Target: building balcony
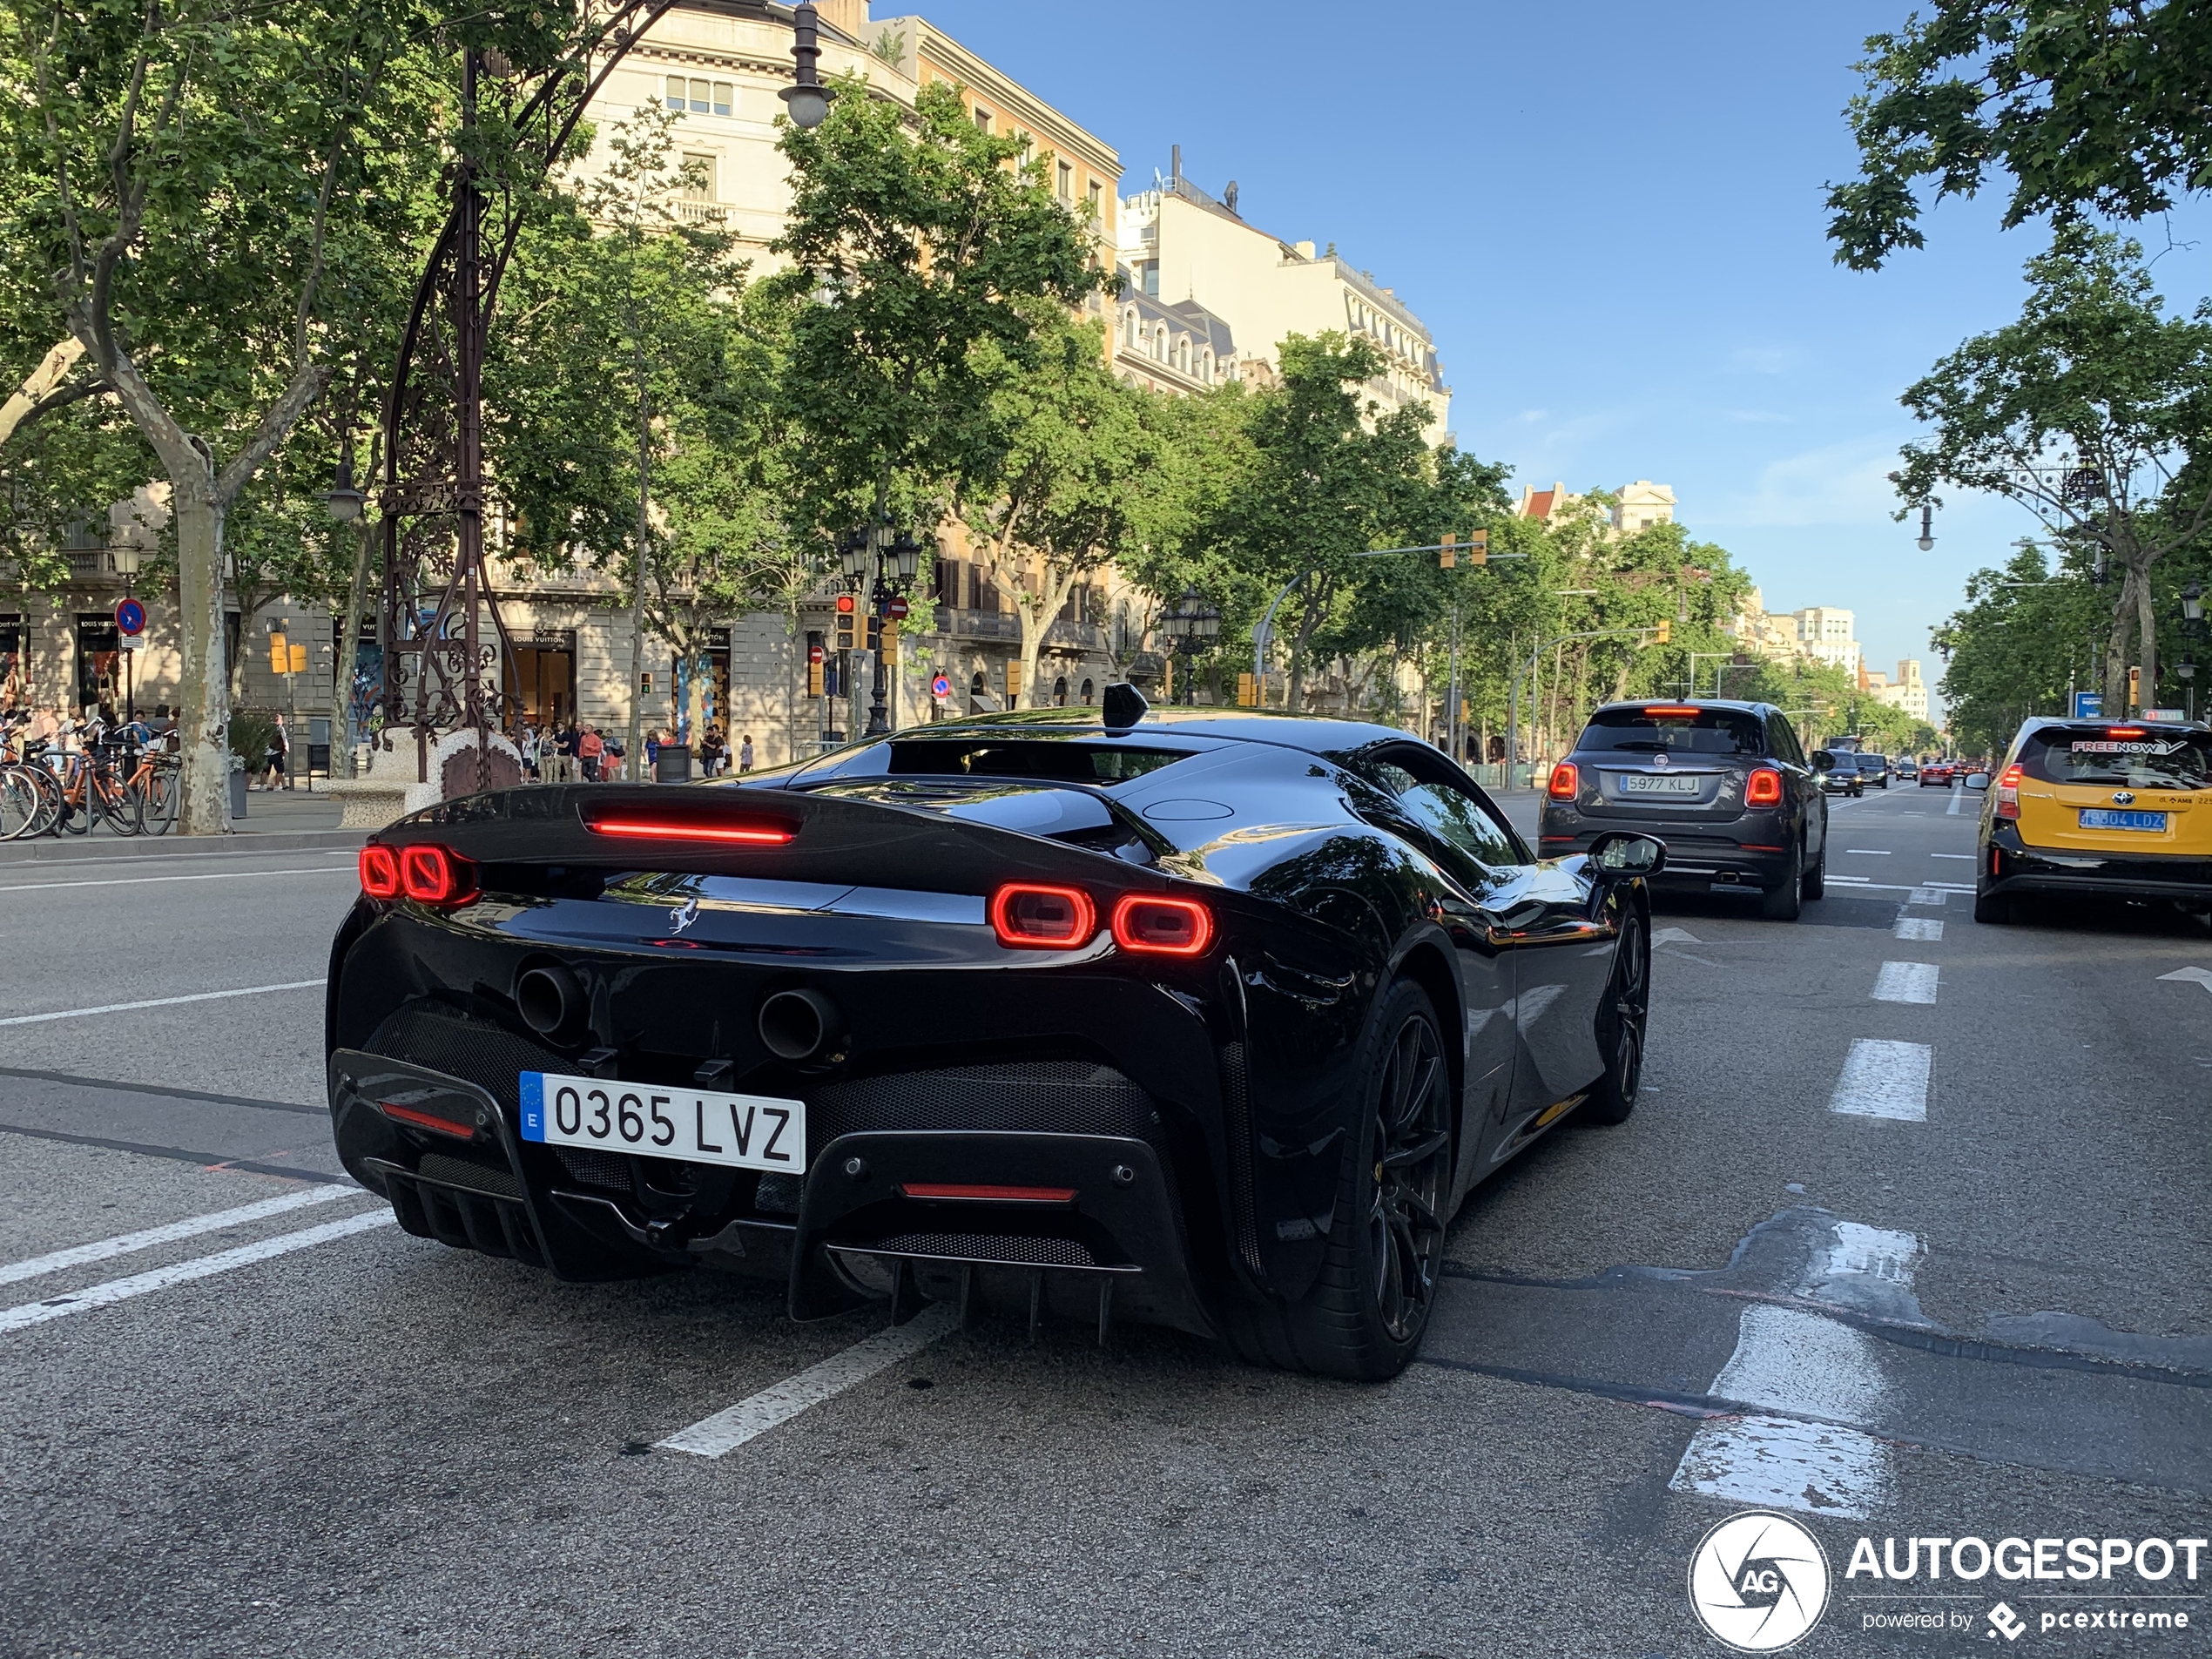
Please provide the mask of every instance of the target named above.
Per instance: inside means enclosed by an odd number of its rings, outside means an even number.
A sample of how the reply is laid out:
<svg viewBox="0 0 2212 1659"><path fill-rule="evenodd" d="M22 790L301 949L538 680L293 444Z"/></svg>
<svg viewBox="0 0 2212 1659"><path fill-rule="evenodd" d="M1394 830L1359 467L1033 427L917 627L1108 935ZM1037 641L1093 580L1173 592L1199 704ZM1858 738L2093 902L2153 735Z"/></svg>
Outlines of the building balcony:
<svg viewBox="0 0 2212 1659"><path fill-rule="evenodd" d="M680 199L675 203L678 217L685 223L721 225L726 222L730 212L726 205L716 202Z"/></svg>
<svg viewBox="0 0 2212 1659"><path fill-rule="evenodd" d="M941 604L935 607L934 630L954 638L1020 641L1022 631L1019 617L1010 611L988 611L963 609Z"/></svg>

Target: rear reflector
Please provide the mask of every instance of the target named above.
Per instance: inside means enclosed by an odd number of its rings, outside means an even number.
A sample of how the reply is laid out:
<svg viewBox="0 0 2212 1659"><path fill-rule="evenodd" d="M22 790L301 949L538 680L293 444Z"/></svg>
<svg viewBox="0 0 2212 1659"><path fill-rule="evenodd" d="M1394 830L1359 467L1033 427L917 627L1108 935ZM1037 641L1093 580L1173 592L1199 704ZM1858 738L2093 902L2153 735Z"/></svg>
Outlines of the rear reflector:
<svg viewBox="0 0 2212 1659"><path fill-rule="evenodd" d="M903 1183L898 1190L908 1198L940 1201L979 1202L1064 1205L1073 1204L1078 1190L1069 1188L957 1184Z"/></svg>
<svg viewBox="0 0 2212 1659"><path fill-rule="evenodd" d="M1211 942L1214 928L1209 907L1198 900L1131 894L1119 900L1112 914L1111 931L1116 944L1125 950L1141 954L1189 957L1202 954Z"/></svg>
<svg viewBox="0 0 2212 1659"><path fill-rule="evenodd" d="M1783 799L1783 780L1778 772L1769 768L1757 768L1750 773L1746 784L1745 801L1748 806L1772 806L1780 804Z"/></svg>
<svg viewBox="0 0 2212 1659"><path fill-rule="evenodd" d="M476 897L477 889L473 864L436 844L413 844L399 849L400 887L408 898L435 905L458 905Z"/></svg>
<svg viewBox="0 0 2212 1659"><path fill-rule="evenodd" d="M360 881L362 891L368 896L379 899L395 899L401 894L401 877L398 856L393 848L377 843L363 846L359 856Z"/></svg>
<svg viewBox="0 0 2212 1659"><path fill-rule="evenodd" d="M1579 784L1578 768L1574 763L1561 762L1554 766L1548 783L1548 794L1554 799L1573 799L1578 792Z"/></svg>
<svg viewBox="0 0 2212 1659"><path fill-rule="evenodd" d="M1096 931L1096 913L1091 899L1079 888L1010 883L997 889L990 904L990 917L995 934L1003 946L1033 948L1070 948L1087 943Z"/></svg>
<svg viewBox="0 0 2212 1659"><path fill-rule="evenodd" d="M1700 707L1690 705L1647 705L1642 710L1643 714L1649 717L1694 717L1704 711Z"/></svg>
<svg viewBox="0 0 2212 1659"><path fill-rule="evenodd" d="M789 826L773 821L646 817L607 817L587 820L587 826L593 833L628 839L727 844L774 846L790 843L796 833Z"/></svg>
<svg viewBox="0 0 2212 1659"><path fill-rule="evenodd" d="M436 1115L388 1103L379 1102L378 1108L388 1117L416 1128L460 1139L471 1140L475 1139L475 1130L472 1127Z"/></svg>

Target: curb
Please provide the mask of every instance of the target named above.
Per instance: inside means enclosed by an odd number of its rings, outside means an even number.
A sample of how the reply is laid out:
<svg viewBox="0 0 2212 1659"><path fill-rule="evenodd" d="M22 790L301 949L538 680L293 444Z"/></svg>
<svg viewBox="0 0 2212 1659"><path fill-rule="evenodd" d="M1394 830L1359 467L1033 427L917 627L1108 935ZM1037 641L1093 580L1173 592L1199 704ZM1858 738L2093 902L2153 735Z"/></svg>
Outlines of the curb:
<svg viewBox="0 0 2212 1659"><path fill-rule="evenodd" d="M361 830L280 832L242 831L218 837L113 837L97 831L65 841L51 836L27 843L0 843L0 867L91 861L135 861L146 859L227 858L300 851L349 850L364 843L368 832Z"/></svg>

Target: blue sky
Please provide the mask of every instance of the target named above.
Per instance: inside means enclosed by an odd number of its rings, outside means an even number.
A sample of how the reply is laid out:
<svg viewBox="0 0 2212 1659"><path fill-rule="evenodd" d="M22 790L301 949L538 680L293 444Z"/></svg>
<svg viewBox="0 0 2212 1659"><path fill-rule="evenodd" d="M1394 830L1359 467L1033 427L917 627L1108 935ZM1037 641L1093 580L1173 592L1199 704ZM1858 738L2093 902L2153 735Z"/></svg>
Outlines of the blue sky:
<svg viewBox="0 0 2212 1659"><path fill-rule="evenodd" d="M1463 449L1512 465L1519 482L1612 487L1641 477L1673 484L1692 533L1728 548L1777 610L1824 603L1853 609L1873 668L1915 655L1937 676L1926 632L1958 604L1964 578L2033 528L2022 510L1996 501L1953 502L1939 518L1935 551L1919 554L1884 477L1912 428L1896 395L1956 343L2018 311L2020 264L2041 245L2039 229L1999 232L1997 199L1947 206L1928 222L1930 247L1865 276L1833 266L1824 238L1824 184L1850 173L1853 154L1841 111L1858 84L1850 67L1865 35L1899 24L1911 0L1682 0L1322 3L1302 0L1125 0L1106 8L1030 0L930 0L923 14L1118 148L1128 194L1183 145L1186 172L1216 194L1233 177L1245 218L1287 240L1329 241L1406 300L1433 330L1454 396L1452 423ZM2212 275L2195 212L2185 226L2142 226L2167 293L2193 304Z"/></svg>

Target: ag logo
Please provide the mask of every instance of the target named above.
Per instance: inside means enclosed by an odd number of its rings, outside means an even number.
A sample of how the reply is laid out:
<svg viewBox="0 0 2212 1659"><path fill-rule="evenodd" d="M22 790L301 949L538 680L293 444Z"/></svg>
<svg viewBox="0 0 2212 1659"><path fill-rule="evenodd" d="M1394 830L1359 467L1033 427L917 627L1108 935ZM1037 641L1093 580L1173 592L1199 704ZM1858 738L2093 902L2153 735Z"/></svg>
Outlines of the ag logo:
<svg viewBox="0 0 2212 1659"><path fill-rule="evenodd" d="M1831 1592L1828 1562L1817 1540L1801 1525L1782 1515L1750 1511L1721 1522L1706 1534L1693 1554L1689 1575L1689 1599L1702 1624L1719 1642L1743 1652L1770 1653L1794 1644L1812 1629L1824 1611Z"/></svg>

